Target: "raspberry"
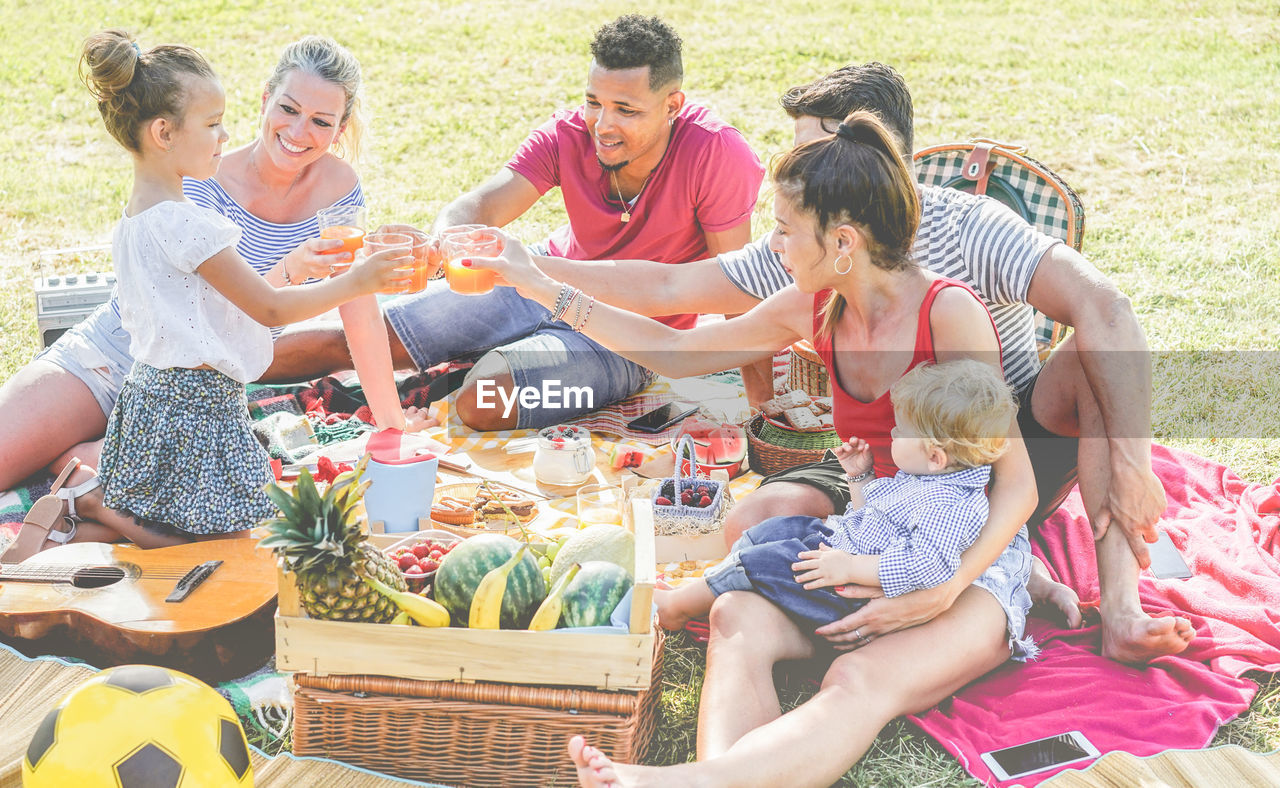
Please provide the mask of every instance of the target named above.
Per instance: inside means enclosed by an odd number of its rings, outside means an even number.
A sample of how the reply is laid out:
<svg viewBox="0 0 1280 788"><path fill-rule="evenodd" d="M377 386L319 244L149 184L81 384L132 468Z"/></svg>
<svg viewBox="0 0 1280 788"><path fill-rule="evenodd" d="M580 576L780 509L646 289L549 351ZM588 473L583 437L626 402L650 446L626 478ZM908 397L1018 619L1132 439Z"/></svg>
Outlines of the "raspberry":
<svg viewBox="0 0 1280 788"><path fill-rule="evenodd" d="M655 503L658 505L667 506L673 505L672 501L666 497L660 496L655 499Z"/></svg>
<svg viewBox="0 0 1280 788"><path fill-rule="evenodd" d="M711 498L707 495L703 494L697 504L699 508L703 508L708 507L711 503Z"/></svg>

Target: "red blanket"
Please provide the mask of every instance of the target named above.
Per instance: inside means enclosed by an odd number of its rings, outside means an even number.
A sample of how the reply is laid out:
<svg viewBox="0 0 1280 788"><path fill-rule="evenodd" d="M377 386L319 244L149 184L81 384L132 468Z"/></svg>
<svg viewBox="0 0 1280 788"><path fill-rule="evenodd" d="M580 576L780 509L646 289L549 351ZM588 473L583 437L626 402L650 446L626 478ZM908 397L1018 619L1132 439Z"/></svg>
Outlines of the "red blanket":
<svg viewBox="0 0 1280 788"><path fill-rule="evenodd" d="M1011 663L963 689L953 699L913 720L951 752L971 774L989 784L1033 786L1063 769L1050 770L1001 784L979 758L981 753L1072 730L1080 730L1103 753L1117 749L1144 757L1170 749L1204 748L1220 726L1248 708L1258 688L1241 674L1251 670L1280 671L1280 480L1270 486L1246 483L1224 466L1186 452L1154 446L1152 463L1166 490L1169 505L1160 524L1194 572L1185 580L1156 580L1146 571L1140 578L1140 598L1148 613L1177 613L1191 620L1197 636L1185 653L1156 660L1143 670L1101 658L1099 626L1067 631L1037 617L1029 620L1029 630L1043 649L1038 661L1024 665ZM1077 490L1033 537L1033 547L1062 582L1074 587L1082 600L1098 600L1097 573L1091 534ZM1088 761L1062 768L1087 768Z"/></svg>

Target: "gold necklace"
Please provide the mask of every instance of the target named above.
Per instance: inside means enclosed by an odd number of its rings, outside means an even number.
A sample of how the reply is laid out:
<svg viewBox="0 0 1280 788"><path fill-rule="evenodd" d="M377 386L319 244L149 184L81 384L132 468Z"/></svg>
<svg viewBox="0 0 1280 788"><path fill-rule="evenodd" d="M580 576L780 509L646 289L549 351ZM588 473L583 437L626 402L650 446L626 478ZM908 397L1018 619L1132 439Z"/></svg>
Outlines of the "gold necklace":
<svg viewBox="0 0 1280 788"><path fill-rule="evenodd" d="M254 155L260 147L256 145L249 153L248 160L250 165L259 180L264 186L268 186L267 182L256 162ZM288 196L296 185L304 172L299 171L294 177L282 196L274 198L278 201L282 203Z"/></svg>
<svg viewBox="0 0 1280 788"><path fill-rule="evenodd" d="M616 176L616 171L611 170L610 175L613 187L618 199L622 206L622 212L619 220L623 223L629 222L631 217L630 209L637 203L653 174L653 170L647 175L640 189L630 203L623 198Z"/></svg>

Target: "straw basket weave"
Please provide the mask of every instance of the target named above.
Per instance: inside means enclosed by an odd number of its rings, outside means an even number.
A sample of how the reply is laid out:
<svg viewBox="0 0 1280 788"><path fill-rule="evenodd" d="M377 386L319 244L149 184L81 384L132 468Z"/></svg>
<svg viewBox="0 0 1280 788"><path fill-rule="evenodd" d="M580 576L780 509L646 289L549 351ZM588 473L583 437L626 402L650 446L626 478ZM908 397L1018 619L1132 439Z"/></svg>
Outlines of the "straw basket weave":
<svg viewBox="0 0 1280 788"><path fill-rule="evenodd" d="M565 751L569 737L582 733L609 757L626 762L644 762L658 717L664 635L660 629L655 632L652 686L641 693L501 684L422 681L386 677L295 674L294 755L329 758L405 778L468 786L577 785L574 768Z"/></svg>
<svg viewBox="0 0 1280 788"><path fill-rule="evenodd" d="M780 425L758 414L747 425L746 429L751 468L758 473L768 475L799 465L821 460L826 450L839 445L840 441L834 429L817 432L803 432Z"/></svg>
<svg viewBox="0 0 1280 788"><path fill-rule="evenodd" d="M791 390L803 391L815 397L827 397L832 395L828 371L825 364L809 340L802 340L791 345L788 369L788 384Z"/></svg>

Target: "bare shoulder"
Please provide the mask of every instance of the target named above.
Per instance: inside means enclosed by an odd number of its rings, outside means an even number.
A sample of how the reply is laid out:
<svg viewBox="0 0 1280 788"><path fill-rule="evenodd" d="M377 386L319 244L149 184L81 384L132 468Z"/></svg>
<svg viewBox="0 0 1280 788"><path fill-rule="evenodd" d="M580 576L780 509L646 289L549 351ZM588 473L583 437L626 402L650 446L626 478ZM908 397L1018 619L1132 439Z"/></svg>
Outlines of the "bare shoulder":
<svg viewBox="0 0 1280 788"><path fill-rule="evenodd" d="M936 349L981 350L999 346L995 330L985 305L969 290L959 287L947 287L938 292L930 310L929 319Z"/></svg>

